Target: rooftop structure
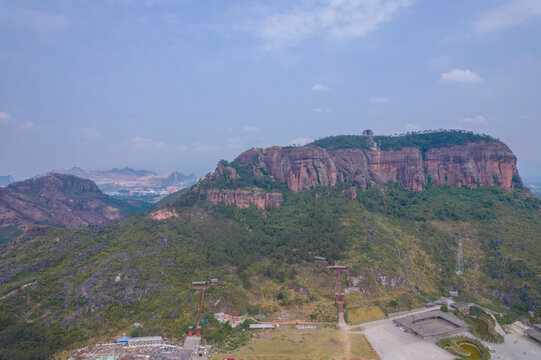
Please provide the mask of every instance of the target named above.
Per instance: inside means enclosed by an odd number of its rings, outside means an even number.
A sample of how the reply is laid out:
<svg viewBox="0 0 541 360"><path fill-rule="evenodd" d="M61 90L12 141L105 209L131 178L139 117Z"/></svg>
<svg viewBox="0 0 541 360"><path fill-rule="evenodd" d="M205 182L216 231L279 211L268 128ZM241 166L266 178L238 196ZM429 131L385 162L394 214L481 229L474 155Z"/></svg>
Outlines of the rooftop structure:
<svg viewBox="0 0 541 360"><path fill-rule="evenodd" d="M275 324L267 323L263 323L259 324L250 324L250 329L275 329L276 327L276 325Z"/></svg>
<svg viewBox="0 0 541 360"><path fill-rule="evenodd" d="M531 327L525 330L524 333L530 338L536 342L541 344L541 324L536 324Z"/></svg>
<svg viewBox="0 0 541 360"><path fill-rule="evenodd" d="M137 337L129 339L128 340L128 345L134 345L149 344L162 343L163 339L161 336L150 336L146 337Z"/></svg>
<svg viewBox="0 0 541 360"><path fill-rule="evenodd" d="M114 342L119 343L127 343L128 341L129 340L133 338L131 337L123 337L118 339Z"/></svg>
<svg viewBox="0 0 541 360"><path fill-rule="evenodd" d="M469 328L469 325L463 321L451 315L438 310L434 310L426 313L412 315L397 319L395 322L409 332L424 338L438 337L444 335L458 333L463 331Z"/></svg>
<svg viewBox="0 0 541 360"><path fill-rule="evenodd" d="M331 265L327 266L328 269L333 270L348 270L348 267L347 266L335 265Z"/></svg>
<svg viewBox="0 0 541 360"><path fill-rule="evenodd" d="M465 314L469 313L470 308L472 305L471 303L461 302L456 302L450 305L453 308L457 310L461 313Z"/></svg>

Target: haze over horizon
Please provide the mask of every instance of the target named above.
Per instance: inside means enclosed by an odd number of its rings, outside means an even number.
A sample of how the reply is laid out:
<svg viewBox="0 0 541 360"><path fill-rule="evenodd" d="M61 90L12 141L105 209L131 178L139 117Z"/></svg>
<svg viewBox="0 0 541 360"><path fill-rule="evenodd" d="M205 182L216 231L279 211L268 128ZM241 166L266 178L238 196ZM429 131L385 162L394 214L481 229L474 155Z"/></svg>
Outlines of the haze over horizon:
<svg viewBox="0 0 541 360"><path fill-rule="evenodd" d="M541 178L539 135L541 128L541 2L533 0L474 2L465 0L446 2L403 0L344 0L280 2L240 1L233 3L218 1L127 0L79 1L0 1L0 174L22 179L57 168L107 169L129 167L165 173L173 170L200 175L213 170L219 159L231 160L246 148L276 145L302 144L327 135L358 134L368 128L381 135L440 128L463 129L488 134L504 141L518 157L518 170L524 176Z"/></svg>

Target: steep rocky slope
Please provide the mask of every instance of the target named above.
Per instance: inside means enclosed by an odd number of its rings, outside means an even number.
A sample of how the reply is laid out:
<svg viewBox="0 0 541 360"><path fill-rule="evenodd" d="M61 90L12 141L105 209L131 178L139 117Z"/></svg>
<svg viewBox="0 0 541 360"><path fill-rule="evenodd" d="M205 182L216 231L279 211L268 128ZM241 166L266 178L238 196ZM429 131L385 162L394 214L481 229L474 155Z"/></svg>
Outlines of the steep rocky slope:
<svg viewBox="0 0 541 360"><path fill-rule="evenodd" d="M23 230L34 224L43 224L69 227L93 224L104 224L124 217L132 213L149 208L149 206L139 202L127 202L111 198L100 191L94 182L69 175L49 174L37 179L31 179L21 182L14 183L0 190L0 230L14 229Z"/></svg>
<svg viewBox="0 0 541 360"><path fill-rule="evenodd" d="M447 138L433 140L434 133L428 133L390 137L354 136L325 138L303 147L285 147L255 148L242 153L232 164L221 163L213 174L206 177L205 181L211 186L239 188L239 184L249 188L249 181L255 184L265 177L286 184L290 191L295 192L306 190L316 186L335 186L339 184L350 184L362 190L393 182L403 189L421 191L429 185L442 185L465 186L472 188L483 186L495 186L506 189L511 189L521 184L516 165L516 158L507 145L489 137L456 131L442 134ZM222 191L222 195L212 191L212 198L231 204L237 203L234 197L241 194ZM456 138L454 142L449 141L447 137ZM377 146L376 138L383 146ZM251 179L243 182L242 177ZM263 206L260 199L257 206ZM276 202L268 205L276 207Z"/></svg>

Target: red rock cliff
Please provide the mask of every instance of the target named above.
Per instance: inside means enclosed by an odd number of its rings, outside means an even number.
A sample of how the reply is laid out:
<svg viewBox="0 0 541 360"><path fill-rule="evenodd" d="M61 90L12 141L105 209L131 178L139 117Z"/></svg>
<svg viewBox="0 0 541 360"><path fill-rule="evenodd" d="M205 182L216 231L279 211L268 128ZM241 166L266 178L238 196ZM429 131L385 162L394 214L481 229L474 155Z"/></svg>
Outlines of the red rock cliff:
<svg viewBox="0 0 541 360"><path fill-rule="evenodd" d="M430 178L432 185L440 185L445 184L450 185L475 187L480 186L497 186L503 188L509 189L513 188L513 176L518 174L516 166L516 157L506 145L500 142L479 142L477 143L470 143L464 146L456 146L449 148L429 149L426 153L424 162L426 169L426 173Z"/></svg>
<svg viewBox="0 0 541 360"><path fill-rule="evenodd" d="M285 182L292 191L302 191L316 185L333 186L338 183L351 182L365 189L368 183L375 185L386 183L396 183L408 190L422 190L429 178L433 186L443 184L474 187L481 186L496 186L508 189L513 188L513 176L517 174L516 157L506 145L500 142L483 142L485 141L458 146L430 149L425 153L424 160L420 150L416 148L404 148L392 151L383 151L359 149L341 149L327 151L318 147L308 146L292 148L273 147L262 149L252 149L240 154L239 159L243 164L254 165L254 168L268 170L273 179Z"/></svg>

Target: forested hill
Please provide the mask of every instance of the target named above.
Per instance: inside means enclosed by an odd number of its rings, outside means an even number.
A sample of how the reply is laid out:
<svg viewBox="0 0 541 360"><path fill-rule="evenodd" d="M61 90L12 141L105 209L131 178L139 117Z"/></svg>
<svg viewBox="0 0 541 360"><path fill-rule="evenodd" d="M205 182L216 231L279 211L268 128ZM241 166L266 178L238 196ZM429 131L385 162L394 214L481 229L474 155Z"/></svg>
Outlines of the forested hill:
<svg viewBox="0 0 541 360"><path fill-rule="evenodd" d="M116 220L138 212L150 209L150 205L141 201L125 201L112 198L100 191L94 182L71 175L57 174L48 174L41 177L13 183L6 187L0 189L0 243L15 238L25 232L42 231L50 227L67 226L65 227L84 226L91 224L102 224Z"/></svg>
<svg viewBox="0 0 541 360"><path fill-rule="evenodd" d="M411 147L420 149L423 154L429 149L436 148L449 147L484 141L487 142L495 142L499 140L488 135L459 130L440 130L438 131L430 131L416 132L390 136L342 135L326 137L315 141L307 145L318 146L327 150L340 149L352 149L356 148L370 150L373 146L373 142L376 142L376 147L383 151L395 150L399 150L405 147Z"/></svg>
<svg viewBox="0 0 541 360"><path fill-rule="evenodd" d="M532 322L541 322L541 289L537 274L541 263L541 200L532 196L518 184L511 189L494 186L471 187L427 184L422 191L410 191L392 182L364 188L346 182L325 186L317 184L302 191L292 191L285 183L274 180L263 167L257 181L273 181L278 184L271 191L282 194L277 207L260 207L248 201L243 208L221 202L213 203L208 195L222 190L257 197L266 190L204 188L205 180L182 194L159 211L136 214L113 223L68 229L55 229L23 236L0 245L0 330L0 358L20 358L21 339L33 339L24 345L30 352L47 354L105 340L120 333L181 338L196 319L199 300L190 287L191 281L218 278L220 285L207 289L204 315L212 320L212 313L234 311L248 315L265 314L270 321L279 317L312 321L336 321L334 302L334 277L313 257L324 256L329 263L348 265L352 271L342 284L348 291L345 310L375 305L387 313L423 305L424 297L434 299L455 289L459 291L459 300L479 302L504 313L502 323L533 313ZM222 342L233 330L210 321L202 330L209 341ZM226 163L216 170L229 176L230 184L246 175ZM464 273L458 276L456 264L459 239L463 242ZM136 322L144 324L142 329L131 327Z"/></svg>

